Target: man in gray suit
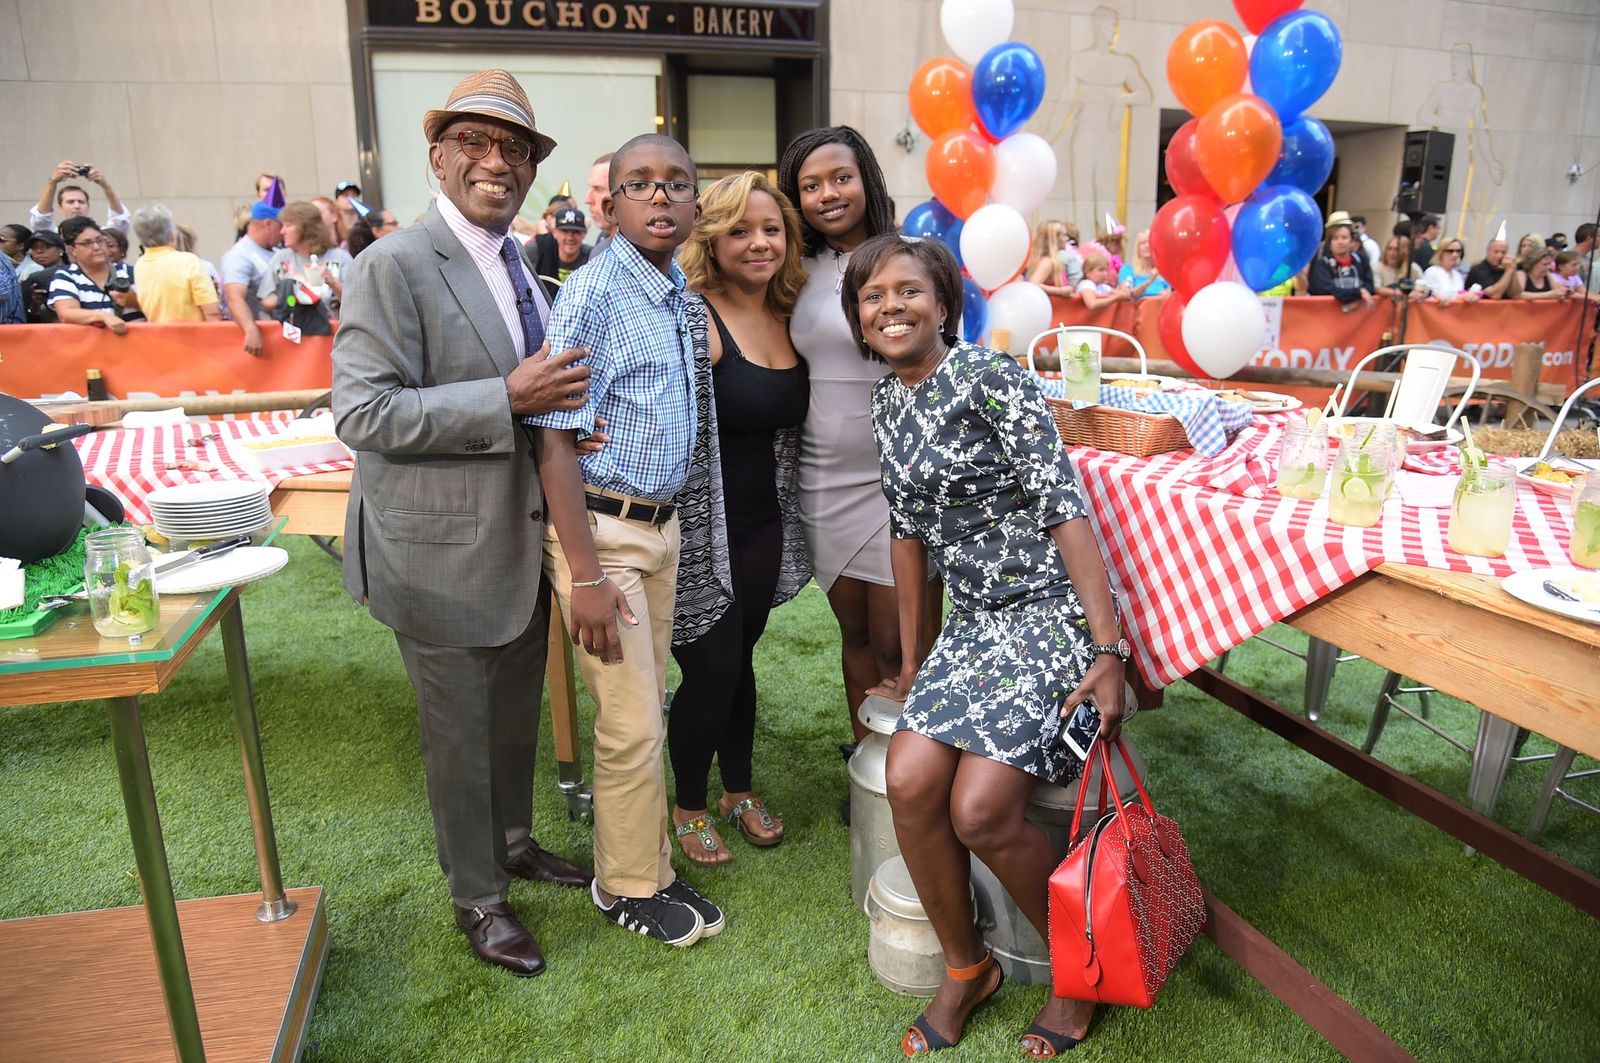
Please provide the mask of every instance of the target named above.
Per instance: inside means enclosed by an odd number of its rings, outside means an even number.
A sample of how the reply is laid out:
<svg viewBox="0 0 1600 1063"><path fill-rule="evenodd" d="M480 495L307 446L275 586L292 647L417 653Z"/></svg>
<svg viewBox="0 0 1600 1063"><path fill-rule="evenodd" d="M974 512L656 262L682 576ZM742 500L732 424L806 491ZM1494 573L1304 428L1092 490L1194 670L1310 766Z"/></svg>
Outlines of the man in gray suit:
<svg viewBox="0 0 1600 1063"><path fill-rule="evenodd" d="M508 875L586 887L590 873L542 849L531 837L532 781L549 618L549 589L541 586L543 499L530 442L519 416L581 407L589 377L581 347L549 359L543 337L548 305L508 233L541 162L556 145L537 128L521 84L504 70L486 70L465 78L423 124L440 193L422 221L367 248L349 272L334 351L334 405L339 435L358 455L346 526L345 587L394 633L418 702L421 746L439 859L455 905L457 923L480 958L526 977L545 968L538 945L507 902Z"/></svg>

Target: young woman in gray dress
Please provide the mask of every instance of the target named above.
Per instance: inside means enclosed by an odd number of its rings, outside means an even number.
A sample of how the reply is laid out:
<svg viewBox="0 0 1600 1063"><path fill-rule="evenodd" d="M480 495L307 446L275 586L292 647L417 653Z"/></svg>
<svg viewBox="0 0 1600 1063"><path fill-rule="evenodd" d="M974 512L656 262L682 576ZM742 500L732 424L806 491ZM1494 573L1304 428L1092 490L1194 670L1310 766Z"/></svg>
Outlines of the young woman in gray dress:
<svg viewBox="0 0 1600 1063"><path fill-rule="evenodd" d="M900 671L900 642L889 552L888 513L881 487L869 416L870 387L887 371L884 364L862 358L838 303L842 277L856 248L872 236L895 231L894 206L876 157L860 134L846 125L812 130L794 139L779 163L779 186L800 211L804 225L806 281L789 321L792 345L809 366L810 401L801 436L799 498L816 580L825 592L841 630L844 685L855 741L867 733L856 714L868 688Z"/></svg>
<svg viewBox="0 0 1600 1063"><path fill-rule="evenodd" d="M1109 580L1073 470L1035 379L1006 354L957 340L963 288L954 256L938 242L890 235L865 242L846 271L841 300L859 352L883 358L892 372L873 387L871 415L890 512L893 566L901 620L903 664L898 676L874 691L906 702L887 759L888 794L903 857L947 959L947 978L901 1042L907 1056L955 1044L971 1011L997 991L1003 976L977 933L969 886L971 854L993 869L1022 912L1046 940L1047 881L1056 861L1046 838L1023 814L1039 780L1063 784L1079 776L1083 762L1059 740L1064 724L1087 699L1099 710L1099 736L1110 740L1121 727L1126 654ZM1051 997L1022 1040L1029 1056L1056 1056L1085 1036L1094 1004ZM947 586L953 609L927 659L919 659L917 620L924 606L929 555Z"/></svg>

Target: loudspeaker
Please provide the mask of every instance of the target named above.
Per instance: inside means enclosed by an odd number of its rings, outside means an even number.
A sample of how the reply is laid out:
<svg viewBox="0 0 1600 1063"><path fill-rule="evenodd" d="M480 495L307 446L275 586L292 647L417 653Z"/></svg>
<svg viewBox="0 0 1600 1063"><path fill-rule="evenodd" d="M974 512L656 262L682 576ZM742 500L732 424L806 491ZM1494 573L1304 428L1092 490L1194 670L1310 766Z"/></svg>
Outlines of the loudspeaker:
<svg viewBox="0 0 1600 1063"><path fill-rule="evenodd" d="M1431 130L1411 130L1406 135L1399 192L1396 201L1396 211L1407 214L1429 213L1442 215L1446 212L1455 135Z"/></svg>

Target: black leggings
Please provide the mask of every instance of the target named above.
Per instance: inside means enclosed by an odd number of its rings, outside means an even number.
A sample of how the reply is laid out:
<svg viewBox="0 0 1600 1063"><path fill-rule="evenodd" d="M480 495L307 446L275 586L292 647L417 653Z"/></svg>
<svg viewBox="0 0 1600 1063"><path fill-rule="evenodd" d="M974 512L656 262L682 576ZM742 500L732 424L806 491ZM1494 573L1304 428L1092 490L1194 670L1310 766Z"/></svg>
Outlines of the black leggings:
<svg viewBox="0 0 1600 1063"><path fill-rule="evenodd" d="M764 630L776 590L782 549L782 525L777 513L742 516L730 513L727 518L734 600L724 615L697 641L672 648L683 678L671 702L667 733L669 753L676 781L676 804L687 811L707 808L707 779L713 757L719 762L724 792L752 791L752 757L757 701L752 651Z"/></svg>

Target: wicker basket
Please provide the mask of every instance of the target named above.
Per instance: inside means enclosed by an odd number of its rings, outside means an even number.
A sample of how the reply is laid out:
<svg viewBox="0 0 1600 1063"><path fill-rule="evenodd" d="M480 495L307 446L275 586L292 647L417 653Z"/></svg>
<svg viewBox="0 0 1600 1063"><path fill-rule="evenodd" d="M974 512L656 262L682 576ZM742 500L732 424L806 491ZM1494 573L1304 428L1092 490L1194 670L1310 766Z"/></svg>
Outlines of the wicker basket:
<svg viewBox="0 0 1600 1063"><path fill-rule="evenodd" d="M1070 446L1086 446L1143 457L1179 450L1191 446L1180 420L1169 414L1153 414L1103 405L1093 405L1077 410L1065 399L1045 398L1063 440Z"/></svg>

